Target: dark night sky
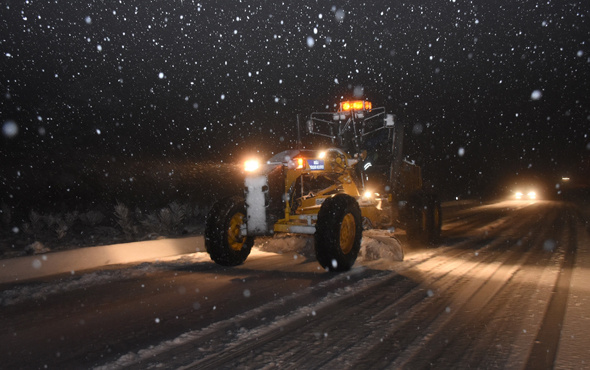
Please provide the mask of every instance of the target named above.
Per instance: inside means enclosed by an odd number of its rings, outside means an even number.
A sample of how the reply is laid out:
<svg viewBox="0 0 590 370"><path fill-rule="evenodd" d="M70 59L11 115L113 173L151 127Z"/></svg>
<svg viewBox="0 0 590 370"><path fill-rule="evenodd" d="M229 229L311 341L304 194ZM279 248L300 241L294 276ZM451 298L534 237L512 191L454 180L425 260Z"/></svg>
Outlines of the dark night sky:
<svg viewBox="0 0 590 370"><path fill-rule="evenodd" d="M94 161L103 156L157 157L231 160L255 149L265 152L281 150L295 141L295 114L309 115L313 111L333 109L333 105L362 88L364 96L408 124L408 154L424 166L425 175L444 188L477 193L497 187L500 179L528 171L551 177L567 172L587 176L590 150L590 4L586 1L345 1L302 1L294 2L250 1L160 1L132 0L116 1L6 0L0 8L0 119L2 130L0 161L29 167L34 159L45 164L62 160Z"/></svg>

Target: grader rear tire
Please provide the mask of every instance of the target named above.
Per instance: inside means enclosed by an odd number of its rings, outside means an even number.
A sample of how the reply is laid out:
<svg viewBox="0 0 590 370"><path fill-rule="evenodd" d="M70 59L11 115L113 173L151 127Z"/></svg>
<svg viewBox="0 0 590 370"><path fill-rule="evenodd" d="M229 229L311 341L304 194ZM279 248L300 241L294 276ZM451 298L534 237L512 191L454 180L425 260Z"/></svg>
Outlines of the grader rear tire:
<svg viewBox="0 0 590 370"><path fill-rule="evenodd" d="M419 193L413 196L410 202L411 215L407 228L408 234L411 239L415 239L425 243L433 245L439 242L441 234L442 220L442 211L440 202L435 196Z"/></svg>

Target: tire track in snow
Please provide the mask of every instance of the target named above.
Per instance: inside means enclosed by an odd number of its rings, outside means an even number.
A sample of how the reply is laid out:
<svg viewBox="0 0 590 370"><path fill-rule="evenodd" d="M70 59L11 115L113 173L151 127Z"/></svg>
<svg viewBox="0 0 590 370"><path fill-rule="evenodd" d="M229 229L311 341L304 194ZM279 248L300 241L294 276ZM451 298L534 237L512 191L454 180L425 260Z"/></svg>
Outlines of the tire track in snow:
<svg viewBox="0 0 590 370"><path fill-rule="evenodd" d="M545 288L555 280L556 268L561 257L558 253L550 253L543 250L543 246L548 237L556 237L555 241L561 239L554 231L544 227L548 232L538 234L531 242L530 250L526 252L526 260L521 263L521 267L507 283L481 315L485 317L490 317L489 323L481 329L478 340L463 356L461 362L482 366L505 367L509 364L515 367L522 367L535 334L535 328L539 327L542 317L536 314L543 302L547 302L549 298L549 290ZM495 351L485 351L493 344ZM506 338L512 338L511 343L506 343ZM548 221L544 226L551 225Z"/></svg>
<svg viewBox="0 0 590 370"><path fill-rule="evenodd" d="M205 365L215 367L220 366L256 364L271 362L276 365L297 367L302 366L345 366L357 363L356 359L367 349L367 341L382 343L387 341L385 337L376 338L374 331L391 326L391 322L402 321L402 324L392 329L392 336L403 333L397 342L399 351L403 351L414 339L420 337L420 331L413 337L407 333L412 333L416 322L424 324L427 319L435 320L448 308L449 299L439 298L437 310L432 310L432 297L428 297L427 285L408 290L401 296L388 297L383 304L384 295L376 290L372 293L372 289L351 289L356 293L348 300L331 301L325 309L330 315L322 314L319 308L312 310L317 313L314 319L305 321L293 319L291 331L275 331L266 339L252 338L250 344L238 343L234 344L241 349L223 358L218 357L212 362L198 362L198 367ZM442 265L447 264L446 274L433 273L430 280L447 278L449 289L459 289L455 276L449 274L466 263L470 269L476 269L477 265L469 264L475 256L471 251L440 249L416 264L430 264L426 271L437 271ZM481 248L479 252L490 251L479 264L489 263L496 260L498 252L505 248L504 239L492 245L488 244ZM516 226L520 227L521 223L503 222L496 232L500 234ZM389 351L393 355L386 359L382 355L388 351L379 350L374 358L383 358L386 363L393 360L395 351ZM361 323L342 328L342 318L350 318ZM313 343L311 350L303 350L309 346L301 345L306 339ZM354 332L354 336L348 335L351 328ZM390 289L394 290L398 285L392 285ZM427 317L415 313L427 313ZM464 284L468 283L467 279L462 279ZM362 367L368 364L360 362ZM379 297L373 300L370 296ZM329 333L326 337L321 333Z"/></svg>
<svg viewBox="0 0 590 370"><path fill-rule="evenodd" d="M472 208L462 210L458 212L452 212L452 214L445 217L445 221L443 225L445 230L450 230L454 232L462 232L466 230L475 230L496 221L505 219L513 216L514 212L524 207L523 205L517 207L511 206L499 206L496 204L492 206L488 205L483 205ZM487 209L489 210L484 213L482 211Z"/></svg>
<svg viewBox="0 0 590 370"><path fill-rule="evenodd" d="M368 291L357 291L357 296L363 296L362 300L355 297L355 302L344 302L331 309L337 314L330 320L322 323L314 329L308 328L317 332L330 332L329 341L326 337L324 346L317 345L310 351L298 355L289 352L281 357L279 363L284 364L288 362L290 366L301 367L309 366L312 362L315 367L328 365L332 367L345 365L346 359L342 365L340 360L347 357L348 352L354 354L348 363L354 362L355 358L359 356L359 352L365 351L368 346L367 341L375 338L374 331L379 330L388 325L392 320L396 320L400 315L407 316L412 314L414 306L419 304L428 305L428 302L423 302L428 293L426 286L407 291L403 297L396 297L390 300L384 298L384 291L375 292L375 300L370 299L372 293ZM400 265L400 274L414 266L426 263L430 264L429 270L435 270L445 263L449 264L449 255L454 257L465 254L465 250L445 249L430 250L431 254L405 268L406 264ZM334 327L338 326L343 317L349 317L369 324L361 326L354 326L354 336L350 336L347 332L334 335ZM332 358L326 355L326 347L336 347L341 350ZM295 343L292 347L302 348L301 343L297 343L301 339L291 337L288 342ZM464 262L459 258L450 258L455 265L460 265ZM266 352L276 354L276 350L266 348ZM393 302L385 305L378 301ZM384 338L377 338L377 342L382 342ZM454 269L447 267L449 272ZM300 331L305 333L305 328ZM316 359L310 362L310 358ZM390 288L395 289L396 285ZM436 275L436 279L441 277ZM345 307L355 307L350 309Z"/></svg>
<svg viewBox="0 0 590 370"><path fill-rule="evenodd" d="M494 242L479 250L479 254L485 257L477 261L468 250L459 257L469 259L458 265L452 258L449 266L422 266L429 272L444 271L445 277L438 281L432 281L427 284L436 287L436 293L430 298L431 302L423 307L416 307L420 312L415 313L409 322L402 326L392 328L390 338L366 353L363 359L360 359L356 366L367 367L387 367L391 362L392 357L397 359L393 367L404 366L411 368L420 366L411 362L418 358L428 358L431 350L432 339L437 333L444 335L449 326L448 324L454 320L460 323L465 319L459 306L454 301L458 301L464 303L471 302L470 298L478 294L482 289L502 267L501 261L511 264L510 255L495 253L506 248L504 235L510 235L510 227L521 227L521 223L513 224L506 223L504 228L497 229L494 235L487 235L492 238ZM527 249L525 243L520 242L521 246L511 254L512 258L518 258L518 253ZM381 353L391 353L390 358L384 358ZM445 295L453 297L453 301L444 300ZM460 338L462 333L456 332L455 334ZM429 352L423 352L426 345ZM422 366L429 366L428 363L421 363ZM542 225L537 225L537 229L542 229ZM391 351L398 348L399 352ZM452 271L454 275L448 275ZM418 327L420 330L412 330ZM454 338L453 334L448 337Z"/></svg>
<svg viewBox="0 0 590 370"><path fill-rule="evenodd" d="M526 361L527 346L542 318L524 318L511 312L523 307L533 306L546 294L531 289L531 285L544 283L560 261L558 253L552 253L550 262L542 252L543 242L548 239L566 240L570 234L561 235L553 225L561 209L547 206L543 208L525 208L483 225L456 244L410 253L406 262L392 264L395 271L381 272L364 268L358 268L282 299L258 307L239 316L225 320L152 348L125 356L109 367L147 368L161 366L181 368L247 368L268 366L298 368L349 368L428 367L477 366L494 364L500 367ZM524 335L520 330L526 320L534 329ZM512 344L500 348L495 346L497 338ZM542 218L533 216L540 209L547 211ZM543 277L539 280L539 268Z"/></svg>
<svg viewBox="0 0 590 370"><path fill-rule="evenodd" d="M238 344L242 346L260 333L264 333L265 328L286 325L293 319L288 316L294 311L297 318L309 316L311 312L310 308L330 295L331 299L336 299L341 291L348 291L359 282L368 281L382 282L382 276L390 272L373 271L362 268L357 268L345 274L334 274L333 278L278 300L273 301L226 320L217 322L205 328L188 332L174 339L163 342L158 345L125 355L113 362L96 368L100 369L131 368L144 369L149 364L156 366L164 362L169 367L180 368L184 366L193 366L197 363L211 361L216 362L225 357L221 355ZM199 352L192 357L196 362L187 364L186 353ZM184 355L175 359L177 353ZM270 319L261 321L261 317ZM295 311L290 307L297 307Z"/></svg>
<svg viewBox="0 0 590 370"><path fill-rule="evenodd" d="M271 361L276 365L286 365L296 367L313 365L314 367L327 366L346 366L346 354L353 353L348 361L350 365L367 347L367 339L375 339L380 342L383 338L375 338L374 331L387 326L400 315L411 317L414 306L420 304L427 306L431 303L425 301L427 287L408 289L403 296L386 297L380 287L378 290L358 290L355 297L351 297L350 301L340 301L336 304L331 304L328 310L332 315L322 315L316 310L317 317L311 322L300 323L294 322L298 328L290 333L283 332L278 337L270 341L258 341L254 347L240 345L242 353L247 355L247 359L236 360L238 353L232 353L231 359L243 364L264 363ZM354 336L349 335L349 328L342 327L341 321L344 317L366 324L353 326ZM435 261L441 252L435 249L435 253L419 262L423 263L427 261L438 267L449 259L441 258L439 262ZM302 338L309 338L313 344L312 350L303 350ZM447 254L458 255L466 254L463 250L446 250ZM220 366L224 363L228 366L226 359L206 364ZM459 257L450 259L457 265L464 263ZM321 338L321 333L330 333L327 337ZM401 282L396 285L391 286L392 291L396 289ZM448 302L444 301L441 306L443 310ZM313 336L308 333L316 333L316 338L315 342ZM330 351L330 348L338 348L338 351ZM263 353L272 354L265 358ZM279 350L282 355L276 355ZM402 332L408 332L403 330L395 330ZM487 258L494 259L493 255ZM411 319L406 321L411 324Z"/></svg>
<svg viewBox="0 0 590 370"><path fill-rule="evenodd" d="M339 340L335 330L342 330L342 316L334 315L338 311L338 307L350 307L346 317L354 317L364 310L363 306L372 304L371 299L359 299L361 295L365 295L369 291L381 291L388 286L397 286L397 298L413 288L414 284L400 275L383 272L373 277L363 279L334 291L328 293L318 301L306 306L300 306L287 314L279 320L257 328L234 341L221 353L214 353L187 366L186 368L220 368L241 366L249 367L254 363L260 364L271 362L278 366L293 366L301 359L308 367L311 363L318 367L318 361L322 361L325 356L323 351L318 352L316 347L309 350L302 350L301 342L324 342L327 338ZM276 357L277 349L285 352L285 344L290 345L293 350L286 358ZM335 319L340 322L336 325L326 324ZM378 295L370 295L375 300L379 300ZM272 355L268 357L264 356L265 352Z"/></svg>
<svg viewBox="0 0 590 370"><path fill-rule="evenodd" d="M547 236L543 232L555 219L557 215L554 211L547 221L542 224L537 224L525 241L512 246L512 248L502 255L495 265L493 273L486 277L482 274L475 276L470 284L472 289L467 289L458 300L459 304L452 310L456 313L437 325L433 325L425 340L417 346L413 357L402 363L396 361L396 365L412 368L420 368L433 366L441 368L452 367L458 364L471 367L477 367L483 365L476 357L471 358L466 354L473 353L481 355L496 352L493 345L492 336L484 335L489 324L492 333L498 334L500 329L494 321L495 316L506 309L506 304L512 301L511 293L514 289L514 277L523 270L523 266L540 264L545 259L542 253L542 242ZM505 331L502 336L504 342L515 337L507 337ZM498 356L487 356L497 360ZM501 363L499 367L505 367L506 363ZM533 275L538 276L539 271L535 271ZM499 296L505 294L504 300ZM483 363L485 367L489 363ZM423 350L428 347L428 351Z"/></svg>
<svg viewBox="0 0 590 370"><path fill-rule="evenodd" d="M571 217L568 217L569 221L565 228L568 233L567 238L556 239L559 240L565 240L566 244L564 248L564 258L560 268L556 282L540 329L535 339L533 347L526 366L527 369L553 368L555 362L566 310L569 293L569 289L576 257L577 246L575 237L576 233L576 223L571 221Z"/></svg>

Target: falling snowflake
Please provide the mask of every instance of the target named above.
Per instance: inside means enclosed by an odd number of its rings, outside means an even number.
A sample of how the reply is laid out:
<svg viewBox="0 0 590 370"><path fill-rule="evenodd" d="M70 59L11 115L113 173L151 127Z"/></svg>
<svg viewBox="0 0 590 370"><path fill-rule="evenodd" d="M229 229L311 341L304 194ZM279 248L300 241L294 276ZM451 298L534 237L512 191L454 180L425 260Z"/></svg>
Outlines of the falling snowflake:
<svg viewBox="0 0 590 370"><path fill-rule="evenodd" d="M14 137L18 134L19 128L16 122L9 120L4 123L2 127L2 133L5 137L9 138L13 138Z"/></svg>
<svg viewBox="0 0 590 370"><path fill-rule="evenodd" d="M531 94L531 100L537 100L541 99L542 95L542 94L541 90L534 90Z"/></svg>

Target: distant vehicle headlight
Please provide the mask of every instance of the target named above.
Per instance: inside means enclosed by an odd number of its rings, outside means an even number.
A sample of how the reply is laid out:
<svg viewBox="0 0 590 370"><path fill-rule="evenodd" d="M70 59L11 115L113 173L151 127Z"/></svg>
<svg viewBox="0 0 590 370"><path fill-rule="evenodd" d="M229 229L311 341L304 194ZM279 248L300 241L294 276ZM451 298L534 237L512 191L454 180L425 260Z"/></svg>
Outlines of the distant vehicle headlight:
<svg viewBox="0 0 590 370"><path fill-rule="evenodd" d="M520 200L523 199L533 200L537 199L537 195L536 191L532 190L531 190L526 193L524 193L520 191L516 191L514 194L514 199Z"/></svg>

